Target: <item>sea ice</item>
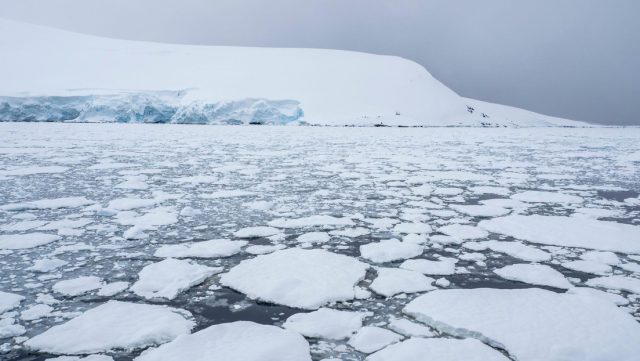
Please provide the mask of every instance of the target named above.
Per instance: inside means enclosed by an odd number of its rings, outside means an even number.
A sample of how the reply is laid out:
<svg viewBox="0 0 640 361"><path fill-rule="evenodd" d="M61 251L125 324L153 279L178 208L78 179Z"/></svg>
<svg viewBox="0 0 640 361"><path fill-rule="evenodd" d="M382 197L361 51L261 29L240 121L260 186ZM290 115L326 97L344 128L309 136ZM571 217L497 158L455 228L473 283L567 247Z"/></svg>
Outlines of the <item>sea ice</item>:
<svg viewBox="0 0 640 361"><path fill-rule="evenodd" d="M562 294L535 288L525 289L479 289L466 289L437 290L418 297L407 305L403 311L421 321L444 332L461 337L473 337L491 345L503 348L515 358L521 361L556 360L606 360L629 361L636 360L640 349L640 326L631 315L611 303L598 298L584 295Z"/></svg>
<svg viewBox="0 0 640 361"><path fill-rule="evenodd" d="M167 257L178 258L213 258L228 257L240 252L242 247L246 246L248 241L234 241L227 239L214 239L214 240L177 244L167 245L163 246L156 250L153 256L167 258Z"/></svg>
<svg viewBox="0 0 640 361"><path fill-rule="evenodd" d="M188 320L175 309L157 305L150 305L116 301L110 301L85 312L79 316L63 324L54 326L42 333L26 341L25 345L30 349L55 354L85 354L101 352L117 349L137 349L151 345L164 343L172 340L181 335L188 334L195 325L193 321Z"/></svg>
<svg viewBox="0 0 640 361"><path fill-rule="evenodd" d="M423 253L423 246L418 244L401 242L396 239L388 239L375 243L371 243L360 246L360 252L362 257L376 263L382 263L411 258L418 256Z"/></svg>
<svg viewBox="0 0 640 361"><path fill-rule="evenodd" d="M304 309L315 309L329 302L348 300L355 298L354 287L363 278L369 266L354 258L318 249L306 250L295 248L289 248L243 261L221 276L220 283L246 294L251 298Z"/></svg>
<svg viewBox="0 0 640 361"><path fill-rule="evenodd" d="M53 290L59 293L63 294L67 296L76 296L84 294L97 289L101 288L103 285L101 278L94 276L82 276L73 279L65 280L58 282L53 285Z"/></svg>
<svg viewBox="0 0 640 361"><path fill-rule="evenodd" d="M503 278L514 281L518 281L535 285L539 285L565 289L573 287L571 283L559 272L547 265L529 264L512 264L493 271Z"/></svg>
<svg viewBox="0 0 640 361"><path fill-rule="evenodd" d="M404 337L392 331L380 327L370 326L366 326L358 330L357 333L350 338L348 344L357 350L364 353L371 353L381 349L386 346L399 341Z"/></svg>
<svg viewBox="0 0 640 361"><path fill-rule="evenodd" d="M334 339L336 340L349 338L353 333L362 327L362 322L366 314L359 312L343 311L326 308L321 308L316 311L305 313L298 313L289 317L283 325L284 329L289 329L299 333L306 337L315 338Z"/></svg>
<svg viewBox="0 0 640 361"><path fill-rule="evenodd" d="M584 199L578 196L561 193L544 191L524 191L526 192L517 193L512 195L511 198L519 201L531 203L554 203L569 204L582 203Z"/></svg>
<svg viewBox="0 0 640 361"><path fill-rule="evenodd" d="M16 234L0 235L0 249L8 249L12 250L25 249L37 247L51 243L61 239L61 236L45 233L29 233L25 234Z"/></svg>
<svg viewBox="0 0 640 361"><path fill-rule="evenodd" d="M386 297L389 297L399 293L412 293L428 291L436 288L432 284L434 279L425 276L421 273L404 269L392 268L385 268L381 267L376 269L378 274L374 281L369 285L370 289L377 293Z"/></svg>
<svg viewBox="0 0 640 361"><path fill-rule="evenodd" d="M400 268L417 272L430 275L450 275L455 273L455 267L458 260L454 258L442 257L437 261L422 259L413 259L404 261L400 266Z"/></svg>
<svg viewBox="0 0 640 361"><path fill-rule="evenodd" d="M280 229L272 227L264 226L256 226L250 227L243 228L235 232L234 231L234 236L238 238L248 238L267 237L278 234L282 232Z"/></svg>
<svg viewBox="0 0 640 361"><path fill-rule="evenodd" d="M565 246L628 253L640 253L640 226L636 226L627 224L576 217L529 215L512 215L483 221L477 225L491 232L500 233L531 242L550 245Z"/></svg>
<svg viewBox="0 0 640 361"><path fill-rule="evenodd" d="M19 306L21 302L26 298L17 294L0 291L0 314L13 309Z"/></svg>
<svg viewBox="0 0 640 361"><path fill-rule="evenodd" d="M454 224L449 225L438 228L438 232L442 233L460 240L466 240L473 239L484 238L488 236L488 232L481 228L474 226L468 225Z"/></svg>
<svg viewBox="0 0 640 361"><path fill-rule="evenodd" d="M292 331L269 325L263 325L247 321L237 321L230 323L224 323L211 326L195 333L177 338L173 341L144 353L134 360L139 361L207 361L211 360L238 361L311 361L308 343L302 336Z"/></svg>
<svg viewBox="0 0 640 361"><path fill-rule="evenodd" d="M368 356L365 361L407 361L426 360L449 361L508 361L509 359L504 356L499 352L477 340L471 339L433 338L428 339L420 338L412 338L407 340L387 347L382 350Z"/></svg>
<svg viewBox="0 0 640 361"><path fill-rule="evenodd" d="M640 279L619 275L613 275L611 276L594 278L587 281L586 283L588 286L605 288L609 289L620 290L630 292L636 294L640 294Z"/></svg>
<svg viewBox="0 0 640 361"><path fill-rule="evenodd" d="M223 268L213 267L209 267L189 262L190 261L168 258L162 261L145 266L139 273L139 280L130 289L138 295L148 299L157 298L165 298L170 300L174 298L181 292L193 286L201 283L213 274L220 272Z"/></svg>

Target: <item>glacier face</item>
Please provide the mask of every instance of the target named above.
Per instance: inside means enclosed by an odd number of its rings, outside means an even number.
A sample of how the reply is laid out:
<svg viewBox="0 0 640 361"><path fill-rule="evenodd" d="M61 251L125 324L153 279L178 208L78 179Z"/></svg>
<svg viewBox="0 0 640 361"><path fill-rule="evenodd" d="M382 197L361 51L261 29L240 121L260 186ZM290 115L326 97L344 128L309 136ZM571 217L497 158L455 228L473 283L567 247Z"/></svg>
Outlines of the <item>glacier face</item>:
<svg viewBox="0 0 640 361"><path fill-rule="evenodd" d="M305 115L297 100L275 100L255 98L215 102L185 99L186 91L151 91L149 92L129 92L117 94L97 95L63 96L0 97L0 121L92 122L151 123L212 124L286 124L300 119Z"/></svg>

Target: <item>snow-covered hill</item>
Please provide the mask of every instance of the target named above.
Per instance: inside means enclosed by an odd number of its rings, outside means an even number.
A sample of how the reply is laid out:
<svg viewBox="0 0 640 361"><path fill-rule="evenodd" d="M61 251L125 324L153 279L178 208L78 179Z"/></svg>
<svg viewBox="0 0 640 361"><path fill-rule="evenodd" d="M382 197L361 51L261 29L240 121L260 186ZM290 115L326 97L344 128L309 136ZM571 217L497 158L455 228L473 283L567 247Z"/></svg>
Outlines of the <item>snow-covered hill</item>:
<svg viewBox="0 0 640 361"><path fill-rule="evenodd" d="M330 125L484 126L585 126L585 123L549 117L518 109L462 98L430 75L422 66L402 58L345 51L312 49L224 47L164 44L111 39L85 35L6 20L0 20L0 121L83 121L205 123L300 123Z"/></svg>

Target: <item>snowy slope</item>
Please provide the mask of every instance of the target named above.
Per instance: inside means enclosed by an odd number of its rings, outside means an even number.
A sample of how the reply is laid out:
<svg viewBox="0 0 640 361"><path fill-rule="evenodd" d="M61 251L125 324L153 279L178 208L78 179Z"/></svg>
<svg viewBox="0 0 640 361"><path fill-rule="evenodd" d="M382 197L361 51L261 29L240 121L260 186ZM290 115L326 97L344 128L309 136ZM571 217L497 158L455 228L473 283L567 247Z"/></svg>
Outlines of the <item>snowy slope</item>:
<svg viewBox="0 0 640 361"><path fill-rule="evenodd" d="M128 41L96 37L0 19L0 80L0 121L101 121L199 123L301 123L336 125L415 125L438 126L461 125L522 125L526 126L581 125L585 123L553 119L517 109L487 104L489 118L468 110L467 105L480 103L462 98L430 75L422 66L402 58L344 51L311 49L255 48L181 45Z"/></svg>

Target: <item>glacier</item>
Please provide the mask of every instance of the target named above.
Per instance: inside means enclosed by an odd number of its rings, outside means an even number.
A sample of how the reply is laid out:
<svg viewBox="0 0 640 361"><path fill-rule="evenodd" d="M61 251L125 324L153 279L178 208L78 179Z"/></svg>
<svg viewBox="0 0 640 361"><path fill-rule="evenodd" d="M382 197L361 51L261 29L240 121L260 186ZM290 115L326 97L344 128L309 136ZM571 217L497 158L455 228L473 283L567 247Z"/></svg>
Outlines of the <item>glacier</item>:
<svg viewBox="0 0 640 361"><path fill-rule="evenodd" d="M190 124L286 124L301 119L304 114L298 101L292 100L246 99L231 101L210 102L202 100L183 101L187 91L151 91L149 92L126 92L118 94L71 96L0 97L0 121L47 122L107 122L130 123L167 123Z"/></svg>
<svg viewBox="0 0 640 361"><path fill-rule="evenodd" d="M496 126L522 127L555 126L585 127L586 123L547 116L520 109L463 98L435 78L421 65L399 57L338 50L294 48L261 48L164 44L97 37L8 20L0 19L0 44L3 54L0 58L0 121L107 122L235 124L257 123L266 124L299 124L341 126Z"/></svg>

